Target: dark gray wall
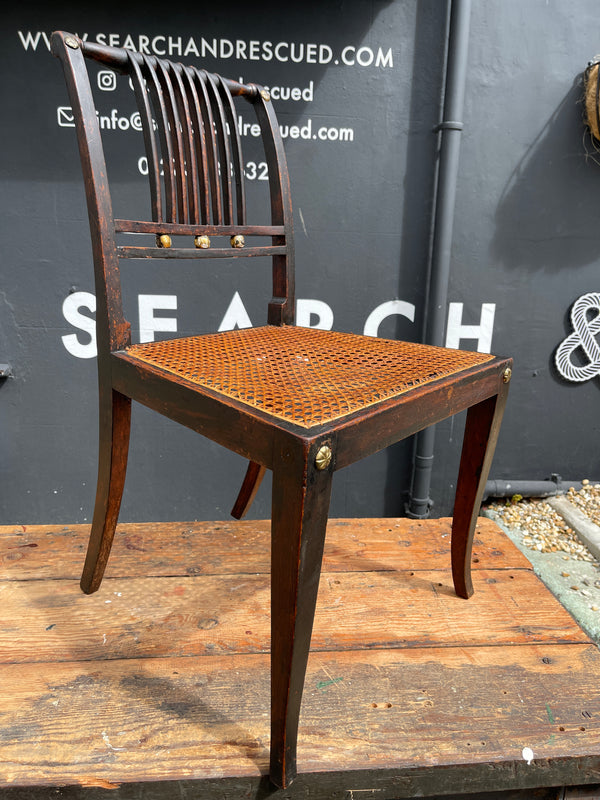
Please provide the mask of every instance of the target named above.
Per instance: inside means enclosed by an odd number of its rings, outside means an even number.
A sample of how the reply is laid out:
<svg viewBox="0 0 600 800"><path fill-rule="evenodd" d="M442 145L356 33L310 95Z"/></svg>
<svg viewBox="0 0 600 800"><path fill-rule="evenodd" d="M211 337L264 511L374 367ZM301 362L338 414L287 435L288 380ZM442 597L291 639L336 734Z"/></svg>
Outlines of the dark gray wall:
<svg viewBox="0 0 600 800"><path fill-rule="evenodd" d="M90 323L72 315L94 316L82 303L93 289L89 236L74 133L60 107L69 106L59 65L49 54L45 39L55 28L96 35L144 36L162 50L169 38L220 43L226 56L231 42L262 42L281 43L277 60L260 44L257 60L187 56L189 60L224 74L304 91L304 100L275 101L281 123L311 133L286 140L293 190L298 262L297 293L306 309L332 311L335 329L362 332L372 312L381 317L378 335L418 340L421 333L436 150L436 135L444 58L445 4L442 0L349 1L329 3L261 3L258 9L225 0L212 12L197 3L184 13L148 14L146 4L93 6L31 4L5 13L0 58L3 109L0 214L3 248L0 290L0 362L11 362L15 377L0 383L0 523L71 522L89 520L93 503L97 438L95 412L95 359L90 357ZM600 167L586 157L578 75L599 48L596 1L490 0L474 4L450 291L455 337L462 304L462 325L479 325L483 306L493 352L515 356L515 376L504 428L493 470L494 477L540 479L557 470L570 479L598 475L598 379L574 385L561 378L552 365L553 350L571 332L568 311L577 296L598 290L599 234L594 215ZM226 517L246 466L239 458L138 406L134 418L130 466L121 519L155 520ZM237 292L252 324L264 323L269 290L268 264L237 270L132 266L126 268L125 290L135 338L139 337L139 295L176 297L177 309L156 310L155 317L176 318L177 334L217 330ZM412 443L406 442L336 475L331 513L338 516L400 514L409 485ZM100 101L118 129L108 132L108 151L124 148L116 181L120 202L138 196L140 151L120 115L120 97L104 90ZM435 515L450 512L462 420L439 426L433 489ZM267 190L259 166L248 169L247 186L254 205ZM268 484L256 500L254 516L269 515ZM261 165L249 136L249 160ZM476 347L478 342L462 338L461 347Z"/></svg>
<svg viewBox="0 0 600 800"><path fill-rule="evenodd" d="M571 480L600 477L600 364L596 363L596 377L578 384L562 379L554 365L555 350L573 330L568 310L579 296L600 291L600 229L595 208L600 185L599 157L584 126L581 78L588 61L600 52L597 4L592 1L500 0L473 3L463 145L458 188L450 300L464 302L465 323L478 323L481 303L496 303L492 351L513 356L516 364L504 426L492 471L494 478L545 479L554 471ZM452 430L448 424L436 436L441 456L436 465L435 496L444 507L449 501L448 483L443 479L447 469L450 473ZM583 352L574 353L574 363L589 363Z"/></svg>

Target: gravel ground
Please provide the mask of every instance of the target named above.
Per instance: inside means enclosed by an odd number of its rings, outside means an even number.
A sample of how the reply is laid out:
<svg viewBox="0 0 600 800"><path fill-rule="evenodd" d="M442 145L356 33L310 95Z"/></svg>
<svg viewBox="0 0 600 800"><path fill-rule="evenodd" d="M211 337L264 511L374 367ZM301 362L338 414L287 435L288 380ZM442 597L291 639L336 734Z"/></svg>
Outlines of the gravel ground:
<svg viewBox="0 0 600 800"><path fill-rule="evenodd" d="M484 510L485 515L493 518L531 562L535 572L596 643L600 644L600 564L558 513L543 500L525 499L516 496L510 500L489 503ZM582 490L569 489L564 497L596 524L600 526L600 484L593 485L584 483Z"/></svg>

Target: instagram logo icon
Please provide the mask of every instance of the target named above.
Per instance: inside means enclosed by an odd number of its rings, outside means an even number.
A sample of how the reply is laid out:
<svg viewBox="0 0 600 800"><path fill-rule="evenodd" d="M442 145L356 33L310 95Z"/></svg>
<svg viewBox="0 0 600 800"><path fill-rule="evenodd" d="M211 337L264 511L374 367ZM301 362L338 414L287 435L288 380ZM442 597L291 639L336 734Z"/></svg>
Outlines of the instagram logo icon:
<svg viewBox="0 0 600 800"><path fill-rule="evenodd" d="M102 70L98 72L97 79L97 84L99 89L103 91L114 91L116 88L116 75L113 71L107 70Z"/></svg>

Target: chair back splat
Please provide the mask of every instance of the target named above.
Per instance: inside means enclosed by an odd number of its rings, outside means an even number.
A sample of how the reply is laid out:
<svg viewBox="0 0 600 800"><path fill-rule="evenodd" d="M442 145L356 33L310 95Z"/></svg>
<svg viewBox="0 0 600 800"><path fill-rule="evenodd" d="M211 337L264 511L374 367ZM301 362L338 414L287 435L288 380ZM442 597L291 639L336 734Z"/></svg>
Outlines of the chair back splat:
<svg viewBox="0 0 600 800"><path fill-rule="evenodd" d="M232 515L239 519L248 510L267 468L273 472L271 526L271 727L269 774L274 785L285 788L295 777L300 708L318 590L333 472L466 409L467 415L452 524L451 561L454 589L463 599L472 595L471 554L474 530L504 410L511 372L510 358L294 326L294 249L289 179L280 132L268 93L255 84L243 84L200 69L126 50L86 42L67 32L52 35L52 51L62 62L75 120L88 207L96 282L99 404L99 452L96 502L80 587L88 594L100 588L114 537L126 475L132 399L186 426L250 460ZM268 255L272 260L272 290L266 326L133 344L122 304L119 265L125 259L243 258ZM147 163L149 210L142 219L114 217L99 122L87 69L90 61L125 76L132 105L137 108ZM247 102L253 107L262 139L269 178L268 224L249 224L244 185L244 163L235 109Z"/></svg>
<svg viewBox="0 0 600 800"><path fill-rule="evenodd" d="M85 42L72 35L56 33L51 47L63 64L80 145L94 251L98 313L98 340L112 351L130 344L129 327L123 318L118 264L120 258L218 258L271 256L273 263L273 296L268 309L268 324L294 324L294 249L291 201L287 164L278 125L268 93L256 85L244 85L197 68L122 49ZM128 77L133 87L143 135L147 162L151 220L114 219L100 130L85 59L91 59ZM268 167L271 213L271 225L248 225L244 184L244 163L233 98L242 98L254 108L260 129ZM135 239L138 234L152 234L156 240L151 244L117 244L116 234L130 234L124 238ZM252 237L271 237L271 245L253 244Z"/></svg>

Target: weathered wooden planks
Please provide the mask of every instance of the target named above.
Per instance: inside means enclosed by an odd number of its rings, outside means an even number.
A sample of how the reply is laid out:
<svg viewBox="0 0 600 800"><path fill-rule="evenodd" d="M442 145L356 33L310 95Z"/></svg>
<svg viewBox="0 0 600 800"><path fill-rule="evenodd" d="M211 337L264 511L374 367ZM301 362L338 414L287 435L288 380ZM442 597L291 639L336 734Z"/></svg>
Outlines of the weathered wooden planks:
<svg viewBox="0 0 600 800"><path fill-rule="evenodd" d="M600 700L597 689L600 660L597 649L589 645L540 645L519 647L517 664L513 648L446 648L419 650L311 654L300 728L299 767L303 773L338 775L345 772L347 788L358 774L358 786L368 772L372 777L396 775L395 786L419 786L418 771L442 765L450 779L452 767L471 766L473 786L505 788L509 771L526 785L543 785L551 760L572 759L571 771L562 763L562 776L575 776L584 760L600 756ZM201 658L168 658L72 664L0 666L3 695L0 713L2 785L149 781L175 779L257 778L268 769L268 656L230 656ZM377 779L382 797L396 797L385 783ZM529 747L534 761L528 765L522 749Z"/></svg>
<svg viewBox="0 0 600 800"><path fill-rule="evenodd" d="M110 577L256 573L270 571L269 521L220 521L185 523L131 523L119 525L106 575ZM331 520L328 524L323 567L325 571L372 571L406 569L436 569L450 567L450 519L436 520L435 527L428 522L390 518L382 519ZM0 579L80 578L90 526L0 525ZM473 567L514 568L530 568L530 564L489 519L479 518L475 537Z"/></svg>
<svg viewBox="0 0 600 800"><path fill-rule="evenodd" d="M86 796L84 787L114 787L107 796L117 800L137 797L168 798L180 796L214 800L268 797L355 800L409 797L600 782L600 653L535 577L526 561L490 520L481 520L474 575L475 594L468 602L453 595L449 567L449 521L359 520L331 523L300 725L299 777L289 790L273 794L267 782L269 733L268 524L251 522L123 526L112 556L113 575L94 596L81 595L77 580L87 526L0 530L0 552L5 566L0 591L0 787L29 787L26 797L45 798L49 787L72 784L77 800ZM534 760L528 764L522 748L531 748ZM204 573L195 568L201 555Z"/></svg>
<svg viewBox="0 0 600 800"><path fill-rule="evenodd" d="M151 578L107 579L99 591L91 596L83 595L75 581L0 582L0 662L61 661L119 658L268 652L270 632L269 581L266 575L245 575ZM529 644L537 642L585 642L589 640L570 616L549 594L540 598L539 580L529 571L478 571L475 576L476 593L468 602L453 595L449 571L417 572L322 573L311 648L317 651L328 650L415 647Z"/></svg>

